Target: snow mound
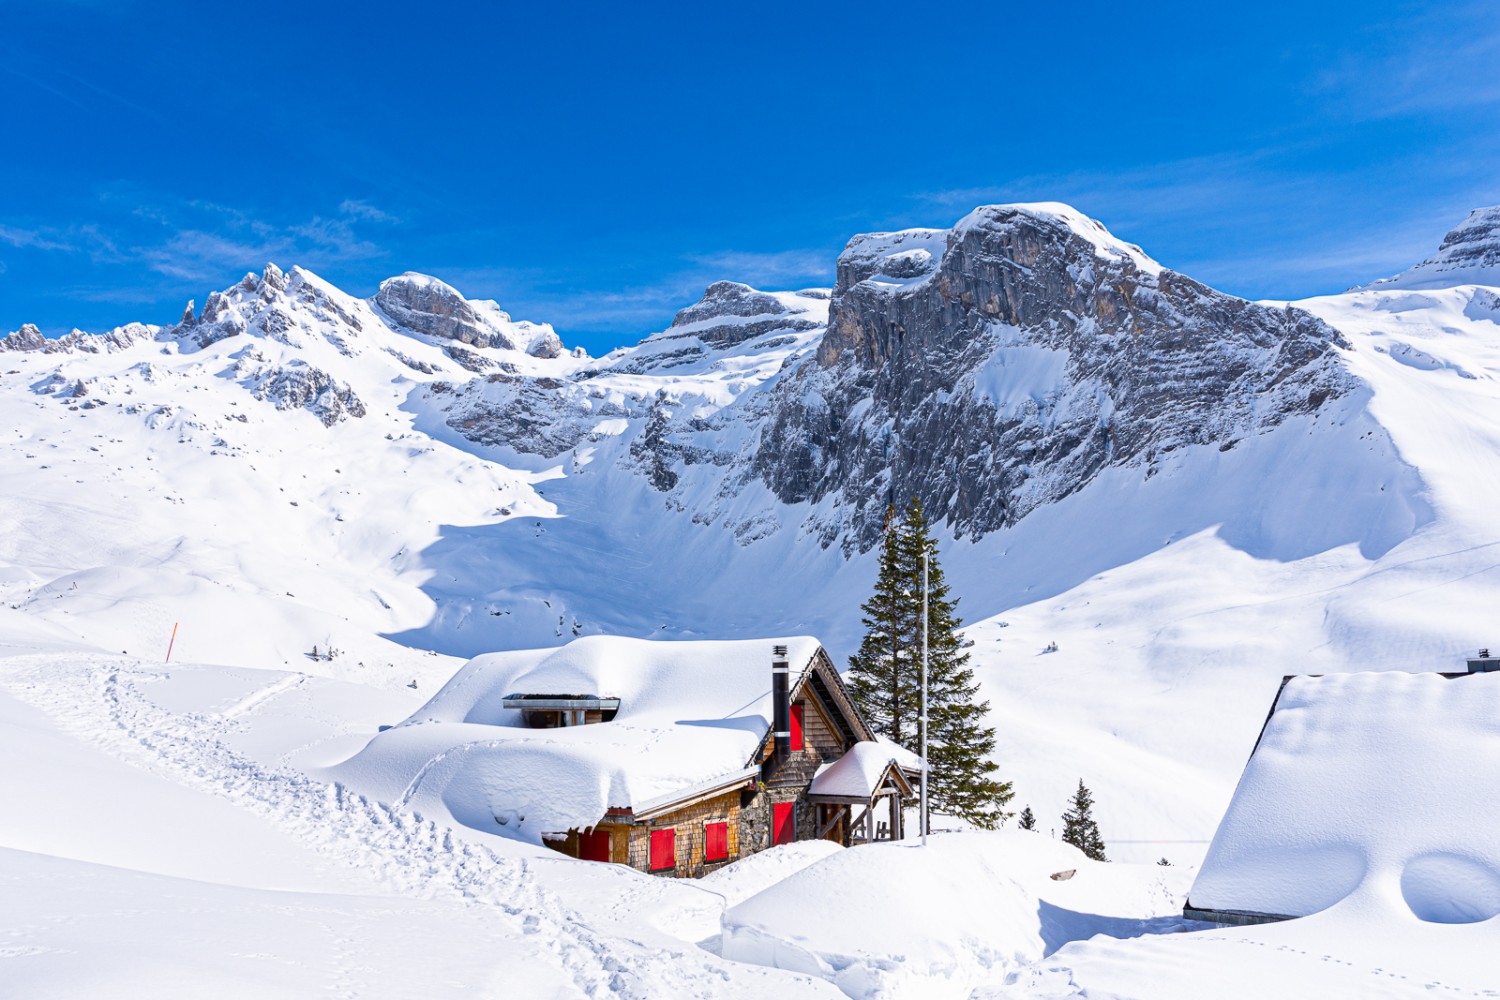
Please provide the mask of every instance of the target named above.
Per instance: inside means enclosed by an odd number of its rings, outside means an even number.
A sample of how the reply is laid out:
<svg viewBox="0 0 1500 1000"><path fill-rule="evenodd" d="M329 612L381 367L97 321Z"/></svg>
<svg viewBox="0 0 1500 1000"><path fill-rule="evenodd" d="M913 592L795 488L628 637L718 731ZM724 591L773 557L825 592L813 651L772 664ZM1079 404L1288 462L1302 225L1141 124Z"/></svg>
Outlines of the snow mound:
<svg viewBox="0 0 1500 1000"><path fill-rule="evenodd" d="M1399 899L1421 920L1445 923L1482 921L1500 915L1500 843L1487 833L1500 827L1500 800L1474 790L1500 785L1500 674L1445 675L1372 672L1291 679L1283 689L1193 887L1191 897L1194 907L1299 917L1314 913L1357 895L1383 907Z"/></svg>
<svg viewBox="0 0 1500 1000"><path fill-rule="evenodd" d="M969 989L1002 977L1008 970L1043 958L1065 943L1103 933L1122 938L1181 926L1172 914L1184 879L1177 868L1094 863L1076 849L1035 832L1004 831L932 836L926 849L911 841L863 846L832 854L732 908L725 917L721 954L727 958L825 977L850 997L875 998L927 995L966 996ZM1051 874L1072 870L1075 876L1053 881Z"/></svg>
<svg viewBox="0 0 1500 1000"><path fill-rule="evenodd" d="M827 840L809 840L780 845L749 855L707 874L697 881L698 886L723 896L727 906L733 906L750 898L808 867L844 850L840 845Z"/></svg>

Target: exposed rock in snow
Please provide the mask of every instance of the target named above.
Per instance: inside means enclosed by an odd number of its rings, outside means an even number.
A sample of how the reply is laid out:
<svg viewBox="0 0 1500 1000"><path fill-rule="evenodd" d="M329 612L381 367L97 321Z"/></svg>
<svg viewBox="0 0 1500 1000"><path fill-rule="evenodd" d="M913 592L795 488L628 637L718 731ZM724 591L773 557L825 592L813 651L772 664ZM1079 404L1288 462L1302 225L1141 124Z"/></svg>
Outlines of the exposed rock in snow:
<svg viewBox="0 0 1500 1000"><path fill-rule="evenodd" d="M332 426L347 417L364 417L367 409L348 384L339 382L326 372L294 361L286 367L258 371L251 377L252 391L256 398L272 402L280 410L306 408L318 417L325 426Z"/></svg>
<svg viewBox="0 0 1500 1000"><path fill-rule="evenodd" d="M813 364L804 364L776 386L753 468L785 504L839 498L839 511L816 527L821 541L867 548L879 537L886 504L914 495L959 534L984 535L1073 493L1109 465L1136 464L1149 476L1162 456L1187 445L1228 446L1352 390L1333 349L1343 343L1335 331L1302 311L1269 308L1224 295L1161 266L1070 208L1050 206L991 206L974 211L948 233L920 230L855 237L840 260L828 327Z"/></svg>
<svg viewBox="0 0 1500 1000"><path fill-rule="evenodd" d="M12 333L0 340L0 350L13 351L31 351L44 349L49 345L49 341L34 324L22 324L19 330Z"/></svg>
<svg viewBox="0 0 1500 1000"><path fill-rule="evenodd" d="M131 323L100 334L91 334L76 329L61 337L53 339L46 338L34 324L25 324L17 331L0 340L0 351L38 351L45 354L88 353L110 353L130 346L138 341L155 337L162 328L138 323Z"/></svg>
<svg viewBox="0 0 1500 1000"><path fill-rule="evenodd" d="M514 349L518 346L502 332L485 323L469 302L452 287L435 278L412 272L382 281L375 297L376 304L397 323L419 333L481 347L500 347Z"/></svg>
<svg viewBox="0 0 1500 1000"><path fill-rule="evenodd" d="M1438 288L1464 284L1500 284L1500 205L1474 209L1459 225L1446 234L1437 253L1399 275L1376 282L1368 287Z"/></svg>

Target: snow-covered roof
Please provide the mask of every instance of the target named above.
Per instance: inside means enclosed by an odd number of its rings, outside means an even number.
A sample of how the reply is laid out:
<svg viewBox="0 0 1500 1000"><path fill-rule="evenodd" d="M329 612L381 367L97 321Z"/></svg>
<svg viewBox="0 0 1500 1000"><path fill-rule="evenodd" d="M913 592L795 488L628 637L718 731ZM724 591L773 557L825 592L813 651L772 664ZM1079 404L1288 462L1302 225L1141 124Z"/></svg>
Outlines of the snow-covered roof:
<svg viewBox="0 0 1500 1000"><path fill-rule="evenodd" d="M821 645L807 636L730 641L656 641L590 635L556 649L492 653L471 659L425 706L400 725L377 736L366 749L337 770L362 787L419 810L444 809L468 825L495 833L497 824L528 839L594 825L611 809L652 809L682 793L743 775L771 726L771 657L775 645L786 645L795 677L811 667ZM526 729L517 710L502 706L507 695L524 694L592 694L621 701L612 722L551 729Z"/></svg>
<svg viewBox="0 0 1500 1000"><path fill-rule="evenodd" d="M1290 679L1283 688L1193 886L1190 897L1193 908L1289 916L1309 915L1352 897L1372 897L1377 904L1396 893L1419 919L1441 922L1466 922L1500 915L1500 795L1491 793L1500 787L1500 672L1453 676L1391 672L1366 672Z"/></svg>
<svg viewBox="0 0 1500 1000"><path fill-rule="evenodd" d="M839 759L820 765L808 790L810 795L844 798L871 798L879 788L887 769L894 765L914 770L919 768L920 759L893 743L886 741L864 741L853 744Z"/></svg>

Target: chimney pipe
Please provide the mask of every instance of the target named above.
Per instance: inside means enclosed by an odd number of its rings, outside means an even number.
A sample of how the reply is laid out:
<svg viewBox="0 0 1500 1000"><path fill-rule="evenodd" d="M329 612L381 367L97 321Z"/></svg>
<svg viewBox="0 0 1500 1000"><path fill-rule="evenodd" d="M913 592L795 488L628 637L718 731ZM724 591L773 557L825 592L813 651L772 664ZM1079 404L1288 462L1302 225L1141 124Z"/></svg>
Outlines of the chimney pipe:
<svg viewBox="0 0 1500 1000"><path fill-rule="evenodd" d="M790 668L787 658L787 646L778 645L773 648L772 677L774 753L778 761L787 760L791 751L789 681Z"/></svg>
<svg viewBox="0 0 1500 1000"><path fill-rule="evenodd" d="M1470 673L1489 672L1500 671L1500 659L1491 655L1490 648L1480 649L1477 657L1470 657L1467 661L1467 666Z"/></svg>

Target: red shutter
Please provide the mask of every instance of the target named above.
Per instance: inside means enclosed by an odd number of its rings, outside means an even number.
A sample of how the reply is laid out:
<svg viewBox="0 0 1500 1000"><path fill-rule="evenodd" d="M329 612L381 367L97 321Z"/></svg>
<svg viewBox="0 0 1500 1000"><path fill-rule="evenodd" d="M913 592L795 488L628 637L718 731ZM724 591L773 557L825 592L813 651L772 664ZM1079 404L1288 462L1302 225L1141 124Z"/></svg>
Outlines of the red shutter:
<svg viewBox="0 0 1500 1000"><path fill-rule="evenodd" d="M675 828L655 830L650 832L649 864L650 870L655 871L669 870L676 867L675 836Z"/></svg>
<svg viewBox="0 0 1500 1000"><path fill-rule="evenodd" d="M796 839L795 820L795 802L773 803L773 846L792 842Z"/></svg>
<svg viewBox="0 0 1500 1000"><path fill-rule="evenodd" d="M795 702L790 707L790 750L795 751L802 751L804 747L803 727L804 711L804 702Z"/></svg>
<svg viewBox="0 0 1500 1000"><path fill-rule="evenodd" d="M717 822L705 824L705 861L718 861L728 859L728 822Z"/></svg>
<svg viewBox="0 0 1500 1000"><path fill-rule="evenodd" d="M611 851L610 834L605 831L597 831L590 833L581 833L579 837L579 857L584 860L606 862L611 861Z"/></svg>

